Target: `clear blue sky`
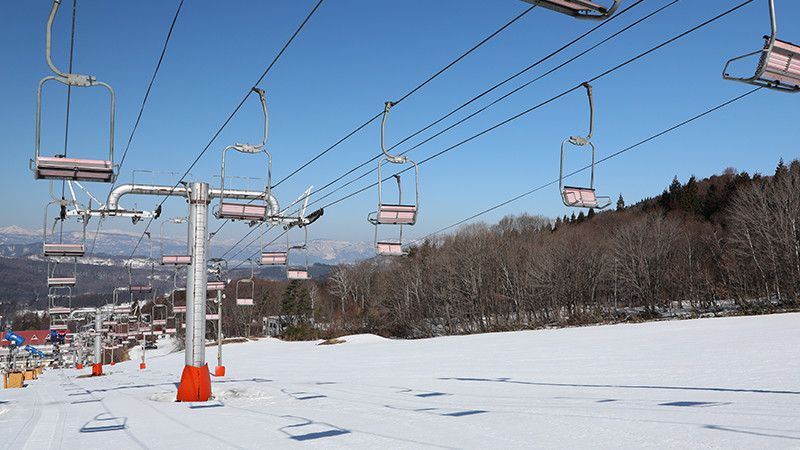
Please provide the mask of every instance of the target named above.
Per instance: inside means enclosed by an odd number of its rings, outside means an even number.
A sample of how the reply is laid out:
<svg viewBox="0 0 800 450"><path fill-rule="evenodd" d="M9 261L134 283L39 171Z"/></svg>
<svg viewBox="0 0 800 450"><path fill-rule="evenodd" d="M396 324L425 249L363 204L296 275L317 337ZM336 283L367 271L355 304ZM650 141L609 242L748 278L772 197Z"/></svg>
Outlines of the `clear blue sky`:
<svg viewBox="0 0 800 450"><path fill-rule="evenodd" d="M384 101L397 100L530 6L520 0L325 1L258 87L266 90L271 123L267 148L273 156L273 182L277 182L382 110ZM118 181L130 183L132 169L185 172L318 1L223 2L193 0L185 2ZM593 83L596 117L593 141L600 159L750 90L749 86L721 79L725 60L760 49L769 30L767 0L757 1ZM409 239L423 236L558 178L560 141L573 134L585 135L589 123L585 91L577 90L420 166L421 203L418 224L404 232ZM596 167L595 186L599 195L623 196L628 204L660 193L674 178L708 177L732 166L743 171L771 174L780 157L789 160L800 156L796 134L798 96L764 90ZM0 226L41 227L48 182L34 180L27 163L34 153L36 85L51 73L45 61L45 25L52 3L46 0L7 2L1 15L0 132L5 160L0 169L5 201ZM179 1L134 2L78 0L73 72L93 75L116 89L116 156L122 156ZM387 144L391 145L597 25L537 8L391 110L387 125ZM421 160L565 91L741 2L683 0L585 56L528 87L453 130L408 153L412 159ZM276 188L278 200L286 206L311 184L320 187L379 153L380 121L376 121ZM74 88L72 96L69 155L102 158L107 148L107 94L100 88ZM310 238L371 241L373 230L365 216L377 206L376 188L330 207L312 229ZM236 142L260 143L264 125L257 96L253 94L192 170L193 179L208 181L219 174L222 148ZM445 121L448 125L665 4L663 0L647 0L577 44ZM50 81L44 90L43 155L63 152L66 87ZM492 224L505 215L525 212L553 217L579 211L562 205L555 185L478 218ZM57 67L67 71L72 1L63 0L54 28L53 58ZM800 32L794 23L800 11L798 2L777 0L779 37L800 42ZM233 154L227 174L264 177L264 158ZM375 162L344 180L371 170L365 178L321 201L323 205L376 181ZM570 148L568 169L589 163L589 150ZM153 208L158 198L124 196L125 207ZM166 202L164 217L185 216L185 202L176 200ZM250 229L235 222L224 227L222 237L236 240ZM106 199L108 185L84 183L98 199ZM102 227L130 229L129 220L109 218ZM736 67L741 76L754 72L755 59ZM587 184L589 175L583 172L567 183ZM432 133L428 132L398 148L403 151ZM406 195L410 195L412 176L403 176ZM211 231L220 226L212 217ZM635 2L624 0L621 9Z"/></svg>

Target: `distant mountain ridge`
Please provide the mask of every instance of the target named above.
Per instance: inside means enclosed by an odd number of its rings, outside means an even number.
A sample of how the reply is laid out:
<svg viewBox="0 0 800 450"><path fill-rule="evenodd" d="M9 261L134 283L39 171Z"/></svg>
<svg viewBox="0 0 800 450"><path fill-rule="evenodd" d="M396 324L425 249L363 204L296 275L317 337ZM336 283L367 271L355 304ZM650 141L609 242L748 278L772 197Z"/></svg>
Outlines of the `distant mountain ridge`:
<svg viewBox="0 0 800 450"><path fill-rule="evenodd" d="M330 265L353 262L374 256L374 249L371 242L353 242L318 239L309 241L308 245L309 255L309 263L320 263ZM146 257L149 252L149 244L145 241L139 242L142 233L119 230L101 230L95 239L94 233L87 233L87 250L97 257L107 256L128 257L132 249L139 243L136 253L136 257ZM15 225L0 228L0 256L10 258L30 257L41 254L43 235L41 230L28 230ZM186 245L185 241L174 237L165 237L164 242L164 250L169 253L181 253ZM232 247L237 241L212 241L209 249L211 254L222 254ZM63 233L64 242L82 242L82 232L77 230ZM161 239L154 236L152 242L154 259L160 255ZM245 259L251 255L249 250L238 257ZM280 247L271 246L270 249L276 249Z"/></svg>

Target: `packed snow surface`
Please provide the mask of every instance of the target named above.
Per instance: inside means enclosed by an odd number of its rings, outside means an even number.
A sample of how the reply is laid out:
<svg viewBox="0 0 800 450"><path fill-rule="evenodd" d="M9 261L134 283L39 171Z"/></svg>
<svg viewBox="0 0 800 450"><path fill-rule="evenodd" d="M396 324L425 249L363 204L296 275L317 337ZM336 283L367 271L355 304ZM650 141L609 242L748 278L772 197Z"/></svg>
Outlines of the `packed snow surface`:
<svg viewBox="0 0 800 450"><path fill-rule="evenodd" d="M168 341L159 341L159 349L146 352L146 369L139 369L140 359L104 367L104 377L77 378L91 370L48 370L23 388L0 390L0 447L12 449L72 448L291 448L304 446L339 448L800 448L800 313L765 316L705 319L487 334L406 341L385 339L369 335L347 336L337 345L267 339L223 346L224 377L212 378L212 401L182 404L174 401L185 361L183 352L170 352ZM217 347L207 347L206 358L212 373L217 359Z"/></svg>

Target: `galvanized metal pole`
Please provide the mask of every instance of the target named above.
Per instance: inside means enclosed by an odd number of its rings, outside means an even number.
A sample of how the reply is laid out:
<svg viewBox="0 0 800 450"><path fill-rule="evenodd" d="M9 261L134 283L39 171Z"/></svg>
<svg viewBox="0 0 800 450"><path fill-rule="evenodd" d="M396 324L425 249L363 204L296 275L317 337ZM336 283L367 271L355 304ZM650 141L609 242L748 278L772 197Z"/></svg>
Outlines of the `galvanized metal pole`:
<svg viewBox="0 0 800 450"><path fill-rule="evenodd" d="M218 361L217 366L222 368L222 341L223 337L222 330L222 291L217 289L218 320Z"/></svg>
<svg viewBox="0 0 800 450"><path fill-rule="evenodd" d="M95 323L94 360L94 364L101 364L101 350L102 338L100 332L102 325L102 316L100 308L97 308L95 315Z"/></svg>
<svg viewBox="0 0 800 450"><path fill-rule="evenodd" d="M208 224L209 185L206 183L194 182L189 185L189 242L191 246L191 261L190 272L187 279L186 345L185 359L186 365L199 368L205 365L205 330L207 276L206 269L206 240Z"/></svg>

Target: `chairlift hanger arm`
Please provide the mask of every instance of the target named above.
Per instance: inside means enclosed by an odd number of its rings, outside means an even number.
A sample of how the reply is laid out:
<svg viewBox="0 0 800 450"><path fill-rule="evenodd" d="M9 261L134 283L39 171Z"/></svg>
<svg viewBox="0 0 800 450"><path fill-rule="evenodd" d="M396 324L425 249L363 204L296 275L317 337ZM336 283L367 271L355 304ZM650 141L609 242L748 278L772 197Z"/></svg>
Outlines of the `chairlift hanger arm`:
<svg viewBox="0 0 800 450"><path fill-rule="evenodd" d="M261 102L265 120L264 133L264 138L262 143L256 145L244 143L238 143L228 148L233 148L239 152L248 153L255 153L265 151L262 147L265 145L268 139L268 112L265 99L265 91L255 87L251 90L258 93Z"/></svg>
<svg viewBox="0 0 800 450"><path fill-rule="evenodd" d="M589 144L589 140L591 139L593 132L593 124L594 114L593 103L592 86L587 82L581 83L586 89L589 102L590 116L590 123L589 132L586 137L572 136L568 139L571 144L581 146Z"/></svg>
<svg viewBox="0 0 800 450"><path fill-rule="evenodd" d="M392 102L387 101L385 104L385 109L383 115L381 127L381 147L383 152L386 156L387 160L393 163L401 164L406 163L409 161L408 157L401 155L393 155L389 154L386 148L385 143L385 127L386 121L390 108L396 104Z"/></svg>

